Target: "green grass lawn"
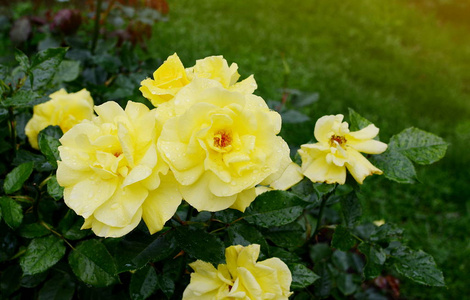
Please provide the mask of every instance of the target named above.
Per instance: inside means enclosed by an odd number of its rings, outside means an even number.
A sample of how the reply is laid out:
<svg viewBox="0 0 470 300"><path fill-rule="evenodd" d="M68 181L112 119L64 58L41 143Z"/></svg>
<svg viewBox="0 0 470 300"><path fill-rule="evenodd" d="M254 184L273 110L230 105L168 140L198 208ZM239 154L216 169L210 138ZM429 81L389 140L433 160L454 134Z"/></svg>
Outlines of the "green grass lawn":
<svg viewBox="0 0 470 300"><path fill-rule="evenodd" d="M280 100L281 95L279 89L283 87L284 75L283 58L289 66L288 88L319 93L320 99L305 111L314 119L326 114L347 113L347 107L352 108L375 123L381 130L381 139L387 142L390 136L410 126L414 126L441 135L450 145L446 157L439 163L418 169L421 183L414 185L399 185L380 178L368 179L372 184L365 185L363 204L367 219L383 219L403 226L412 245L432 254L444 272L448 288L428 288L406 282L402 284L402 294L405 299L459 299L470 293L465 271L470 268L468 230L470 226L470 212L468 183L470 179L468 146L470 139L470 39L466 26L441 21L428 9L419 9L404 0L377 1L371 0L301 0L241 1L179 0L170 2L170 22L156 24L154 37L149 43L149 55L156 57L166 57L177 51L185 66L192 66L197 59L210 55L223 55L230 62L237 62L242 78L254 73L259 86L256 93L266 99ZM313 137L305 135L305 143Z"/></svg>

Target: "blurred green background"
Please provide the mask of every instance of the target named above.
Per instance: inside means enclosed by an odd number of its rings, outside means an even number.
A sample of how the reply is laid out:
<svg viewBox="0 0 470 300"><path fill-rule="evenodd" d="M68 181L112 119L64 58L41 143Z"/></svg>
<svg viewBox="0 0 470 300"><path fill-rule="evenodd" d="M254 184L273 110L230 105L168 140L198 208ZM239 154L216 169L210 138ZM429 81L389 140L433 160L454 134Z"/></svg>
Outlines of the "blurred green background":
<svg viewBox="0 0 470 300"><path fill-rule="evenodd" d="M403 281L400 294L406 299L462 299L470 295L467 276L470 265L469 211L470 156L468 149L470 136L470 2L454 0L423 0L419 1L399 0L378 1L372 0L296 0L246 1L170 0L170 22L156 24L148 55L164 58L177 51L185 66L193 65L195 60L210 55L223 55L229 62L237 62L242 79L254 73L259 87L256 93L267 100L281 100L281 87L319 94L319 100L305 111L315 120L322 115L341 113L347 115L347 107L352 108L376 124L381 130L381 140L388 142L390 136L412 126L440 135L450 144L445 158L435 165L418 168L420 183L413 185L400 185L379 177L369 179L363 188L364 196L362 200L366 219L393 222L405 228L406 235L413 247L420 248L434 256L438 265L443 270L448 288L429 288ZM283 60L288 64L290 72L286 78ZM309 141L313 135L305 135L304 143Z"/></svg>

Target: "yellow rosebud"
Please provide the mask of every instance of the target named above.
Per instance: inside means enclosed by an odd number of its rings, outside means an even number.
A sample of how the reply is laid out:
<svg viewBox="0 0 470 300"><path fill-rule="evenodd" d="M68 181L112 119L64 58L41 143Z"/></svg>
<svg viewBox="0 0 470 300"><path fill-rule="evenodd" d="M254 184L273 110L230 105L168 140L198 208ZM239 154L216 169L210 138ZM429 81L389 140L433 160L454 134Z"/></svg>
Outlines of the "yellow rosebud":
<svg viewBox="0 0 470 300"><path fill-rule="evenodd" d="M129 232L138 225L142 217L151 233L161 230L167 220L172 217L181 201L177 183L167 166L157 153L156 140L159 132L155 120L156 110L150 110L143 104L129 101L124 111L116 102L107 102L94 108L98 116L91 121L85 121L75 126L60 139L61 145L59 149L61 160L58 165L57 178L60 185L64 187L64 199L66 204L78 214L86 218L82 228L91 228L97 236L118 237Z"/></svg>
<svg viewBox="0 0 470 300"><path fill-rule="evenodd" d="M379 129L372 124L358 131L350 132L348 126L348 122L342 122L343 116L342 114L321 117L315 125L314 136L318 142L314 144L304 144L299 151L302 161L302 171L304 175L314 182L320 182L344 184L346 177L346 170L347 168L357 182L362 184L365 177L374 174L382 174L382 171L371 164L360 152L371 154L379 154L383 152L387 149L387 144L373 139L379 133Z"/></svg>
<svg viewBox="0 0 470 300"><path fill-rule="evenodd" d="M190 82L187 77L184 67L177 54L176 53L167 58L167 59L153 74L153 79L148 78L142 81L140 89L144 97L150 100L154 106L157 106L174 98L174 97L179 90Z"/></svg>
<svg viewBox="0 0 470 300"><path fill-rule="evenodd" d="M260 262L255 262L258 258L260 250L260 246L255 244L244 247L239 245L228 247L225 252L226 260L226 264L220 264L217 269L211 264L199 260L189 265L195 272L191 274L191 280L183 294L183 300L210 299L218 300L245 299L249 300L266 299L287 300L291 294L290 287L292 280L292 276L290 271L286 264L278 258L270 258Z"/></svg>
<svg viewBox="0 0 470 300"><path fill-rule="evenodd" d="M90 120L93 116L93 100L89 92L85 89L75 93L67 93L65 89L62 89L50 95L50 100L44 103L34 106L32 119L30 119L25 128L25 133L27 136L32 147L39 150L37 139L39 132L48 126L53 125L59 125L63 133L67 132L71 128L75 125L86 119Z"/></svg>
<svg viewBox="0 0 470 300"><path fill-rule="evenodd" d="M179 92L171 106L163 106L165 112L158 114L162 119L163 128L158 143L158 148L164 159L169 165L180 185L180 189L185 200L198 210L219 211L230 207L242 211L256 198L255 185L268 185L276 179L275 173L278 178L291 162L288 145L278 134L281 127L281 117L277 112L270 110L262 98L254 95L228 91L217 81L197 78Z"/></svg>

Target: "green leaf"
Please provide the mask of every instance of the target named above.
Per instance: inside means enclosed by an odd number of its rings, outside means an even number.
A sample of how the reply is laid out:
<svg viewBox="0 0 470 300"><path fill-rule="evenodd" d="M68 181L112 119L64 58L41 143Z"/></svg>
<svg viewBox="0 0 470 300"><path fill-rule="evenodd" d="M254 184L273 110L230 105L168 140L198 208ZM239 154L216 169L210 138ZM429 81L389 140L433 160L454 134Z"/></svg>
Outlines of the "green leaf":
<svg viewBox="0 0 470 300"><path fill-rule="evenodd" d="M328 271L328 265L325 261L320 263L316 263L314 267L314 271L320 278L314 282L314 292L317 297L321 298L325 298L328 296L330 296L332 287L331 277Z"/></svg>
<svg viewBox="0 0 470 300"><path fill-rule="evenodd" d="M303 228L300 224L296 223L292 223L283 226L270 228L264 232L264 236L275 244L281 247L290 248L296 248L302 246L306 241L305 232Z"/></svg>
<svg viewBox="0 0 470 300"><path fill-rule="evenodd" d="M351 266L351 261L349 255L348 257L348 253L340 250L337 250L333 252L331 261L336 268L342 271L346 272Z"/></svg>
<svg viewBox="0 0 470 300"><path fill-rule="evenodd" d="M348 108L349 112L350 130L353 131L357 131L366 127L371 124L373 123L363 117L352 109L350 108Z"/></svg>
<svg viewBox="0 0 470 300"><path fill-rule="evenodd" d="M385 177L391 180L395 181L399 183L414 183L417 177L415 169L412 162L406 156L395 150L389 146L389 147L383 154L374 155L370 158L370 162L378 168L383 171Z"/></svg>
<svg viewBox="0 0 470 300"><path fill-rule="evenodd" d="M131 279L129 289L131 299L136 300L142 300L146 299L155 292L158 286L158 280L156 272L154 268L150 266L147 266L139 270L138 270L131 275Z"/></svg>
<svg viewBox="0 0 470 300"><path fill-rule="evenodd" d="M47 191L50 196L55 200L57 201L61 199L62 199L64 190L64 188L58 184L57 179L55 175L53 175L47 182Z"/></svg>
<svg viewBox="0 0 470 300"><path fill-rule="evenodd" d="M291 223L297 219L303 212L304 207L308 204L293 194L285 191L270 191L259 195L251 205L247 209L245 213L245 220L250 223L267 228L274 226L282 226Z"/></svg>
<svg viewBox="0 0 470 300"><path fill-rule="evenodd" d="M46 129L50 128L52 126L49 126L49 127L40 132L38 136L38 143L40 151L45 155L49 163L55 168L57 167L57 161L60 160L60 155L58 149L58 148L61 144L59 140L55 137L48 134L47 133ZM55 126L56 130L60 130L61 129L57 127L59 126Z"/></svg>
<svg viewBox="0 0 470 300"><path fill-rule="evenodd" d="M72 300L75 290L75 283L69 274L57 273L52 278L45 283L39 292L38 300Z"/></svg>
<svg viewBox="0 0 470 300"><path fill-rule="evenodd" d="M314 183L313 186L314 190L320 200L324 195L325 195L330 193L334 191L336 187L336 185L334 184L318 183Z"/></svg>
<svg viewBox="0 0 470 300"><path fill-rule="evenodd" d="M29 59L21 50L17 49L15 49L15 58L18 63L23 71L23 72L27 73L27 72L30 67L30 63Z"/></svg>
<svg viewBox="0 0 470 300"><path fill-rule="evenodd" d="M366 279L372 279L380 275L383 268L383 263L384 265L386 259L386 255L384 251L381 247L369 244L370 243L361 243L358 248L360 252L366 256L366 264L364 268L364 275Z"/></svg>
<svg viewBox="0 0 470 300"><path fill-rule="evenodd" d="M119 281L117 274L116 264L104 245L97 240L88 240L83 242L71 252L68 258L71 267L74 273L79 279L88 284L98 287L105 287L116 283Z"/></svg>
<svg viewBox="0 0 470 300"><path fill-rule="evenodd" d="M397 256L397 253L392 253L394 266L399 273L409 278L418 283L431 286L445 286L444 278L442 272L438 269L432 256L426 253L421 250L417 251L411 249L407 247L402 247Z"/></svg>
<svg viewBox="0 0 470 300"><path fill-rule="evenodd" d="M32 223L30 224L22 224L17 230L19 235L23 237L33 239L31 238L36 238L44 236L51 233L51 232L42 225L38 223Z"/></svg>
<svg viewBox="0 0 470 300"><path fill-rule="evenodd" d="M55 75L54 81L57 82L69 82L74 80L79 76L80 72L80 61L64 60L60 63L57 73Z"/></svg>
<svg viewBox="0 0 470 300"><path fill-rule="evenodd" d="M403 229L396 226L396 225L390 223L386 223L376 229L374 233L370 236L370 240L374 242L389 242L393 240L401 239L403 233Z"/></svg>
<svg viewBox="0 0 470 300"><path fill-rule="evenodd" d="M31 58L31 68L30 68L33 78L33 87L35 91L46 86L53 78L60 64L64 58L67 48L51 48L41 51Z"/></svg>
<svg viewBox="0 0 470 300"><path fill-rule="evenodd" d="M43 282L46 278L47 277L49 272L47 271L46 271L32 275L23 275L23 277L21 279L21 286L27 288L33 288L37 286Z"/></svg>
<svg viewBox="0 0 470 300"><path fill-rule="evenodd" d="M0 198L0 205L3 217L3 218L8 226L13 229L17 228L21 223L23 219L23 213L21 205L12 199L4 196Z"/></svg>
<svg viewBox="0 0 470 300"><path fill-rule="evenodd" d="M354 283L353 278L353 274L341 272L337 278L336 281L339 290L345 295L351 295L357 290L358 286L358 285Z"/></svg>
<svg viewBox="0 0 470 300"><path fill-rule="evenodd" d="M441 138L435 135L419 129L411 127L392 137L390 141L390 147L404 155L416 163L424 165L427 164L431 164L443 158L447 149L448 144Z"/></svg>
<svg viewBox="0 0 470 300"><path fill-rule="evenodd" d="M24 163L16 167L8 174L6 176L4 183L4 190L6 194L10 194L20 190L24 182L28 179L31 174L33 170L33 165L32 161L27 163Z"/></svg>
<svg viewBox="0 0 470 300"><path fill-rule="evenodd" d="M62 240L54 235L33 239L27 248L25 254L21 257L20 262L21 267L25 275L31 275L39 273L44 271L48 269L54 265L62 258L65 253L65 247Z"/></svg>
<svg viewBox="0 0 470 300"><path fill-rule="evenodd" d="M3 107L13 107L20 108L31 107L37 104L37 98L41 98L39 94L31 90L20 90L16 92L10 97L5 99L4 101L0 102L0 106Z"/></svg>
<svg viewBox="0 0 470 300"><path fill-rule="evenodd" d="M313 262L316 263L327 260L331 255L332 254L332 250L328 244L324 243L317 243L310 247L310 256Z"/></svg>
<svg viewBox="0 0 470 300"><path fill-rule="evenodd" d="M162 274L158 276L157 280L159 289L166 295L169 300L172 295L173 295L175 288L175 284L173 280L167 276L163 274Z"/></svg>
<svg viewBox="0 0 470 300"><path fill-rule="evenodd" d="M355 192L352 192L340 198L341 208L342 213L344 222L346 226L350 228L354 226L355 224L360 218L362 214L362 209L358 198Z"/></svg>
<svg viewBox="0 0 470 300"><path fill-rule="evenodd" d="M18 244L18 240L16 236L13 231L8 229L7 225L6 225L1 222L0 223L0 262L6 261L7 260L11 258L17 251Z"/></svg>
<svg viewBox="0 0 470 300"><path fill-rule="evenodd" d="M85 220L81 217L77 216L75 212L71 210L68 210L64 217L63 217L59 223L58 230L62 233L64 237L70 240L79 240L87 236L90 232L90 230L82 230L81 228Z"/></svg>
<svg viewBox="0 0 470 300"><path fill-rule="evenodd" d="M175 239L175 231L171 231L160 235L149 236L138 232L131 233L123 238L119 243L115 256L117 263L118 272L120 273L124 271L133 270L141 268L149 262L155 262L160 261L168 257L177 250Z"/></svg>
<svg viewBox="0 0 470 300"><path fill-rule="evenodd" d="M218 264L225 262L225 247L221 240L215 236L203 230L186 226L182 226L177 228L176 229L176 239L178 244L181 248L183 250L194 258L208 262Z"/></svg>
<svg viewBox="0 0 470 300"><path fill-rule="evenodd" d="M2 272L0 272L0 296L5 296L1 299L8 299L8 296L20 288L21 276L22 278L21 270L18 264L15 264L5 267L2 266Z"/></svg>
<svg viewBox="0 0 470 300"><path fill-rule="evenodd" d="M293 290L297 290L305 288L311 285L317 280L321 278L311 270L301 264L292 264L288 266L292 274L292 280L291 287Z"/></svg>
<svg viewBox="0 0 470 300"><path fill-rule="evenodd" d="M251 244L259 244L261 247L261 251L266 254L269 254L269 250L268 245L265 239L261 233L253 226L242 222L237 222L228 227L227 231L231 245L238 245L247 246Z"/></svg>
<svg viewBox="0 0 470 300"><path fill-rule="evenodd" d="M336 248L343 251L347 251L351 249L356 243L356 239L352 236L348 228L345 227L341 225L338 225L335 230L332 241L332 247Z"/></svg>

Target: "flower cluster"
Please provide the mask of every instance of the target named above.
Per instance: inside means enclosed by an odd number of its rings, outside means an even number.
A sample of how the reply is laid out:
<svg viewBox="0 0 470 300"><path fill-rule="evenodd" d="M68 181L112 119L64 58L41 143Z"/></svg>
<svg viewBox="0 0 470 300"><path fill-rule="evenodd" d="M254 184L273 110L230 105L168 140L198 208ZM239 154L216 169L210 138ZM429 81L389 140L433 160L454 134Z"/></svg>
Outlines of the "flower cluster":
<svg viewBox="0 0 470 300"><path fill-rule="evenodd" d="M270 299L287 300L291 294L290 287L292 280L292 276L290 271L286 264L278 258L270 258L263 261L257 262L260 250L260 245L254 244L245 247L238 245L228 247L225 252L226 260L226 264L219 264L216 269L212 264L198 260L189 265L195 272L191 274L191 279L190 283L186 288L183 295L183 300L210 299L224 300L235 299Z"/></svg>

